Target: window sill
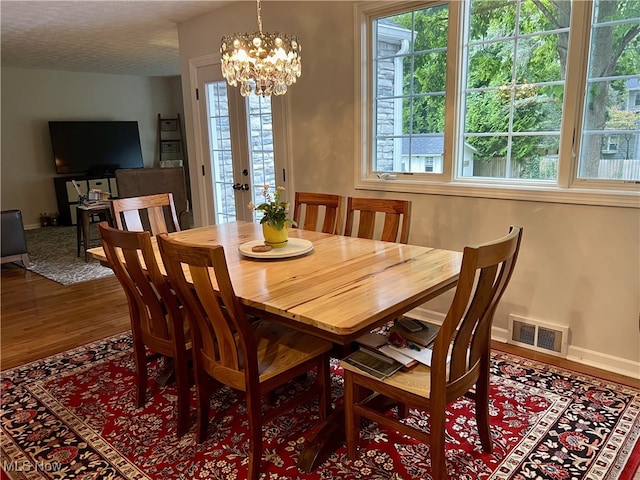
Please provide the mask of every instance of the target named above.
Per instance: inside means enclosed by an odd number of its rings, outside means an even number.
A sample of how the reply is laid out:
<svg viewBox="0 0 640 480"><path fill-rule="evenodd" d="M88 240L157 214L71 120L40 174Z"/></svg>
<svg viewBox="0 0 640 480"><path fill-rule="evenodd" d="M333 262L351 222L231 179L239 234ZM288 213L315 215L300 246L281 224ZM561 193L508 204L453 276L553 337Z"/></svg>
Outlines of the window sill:
<svg viewBox="0 0 640 480"><path fill-rule="evenodd" d="M640 185L631 185L629 190L612 190L589 188L561 188L549 185L494 185L488 184L482 185L463 182L431 182L400 179L389 180L375 179L356 179L355 190L367 190L454 196L554 203L632 208L640 208Z"/></svg>

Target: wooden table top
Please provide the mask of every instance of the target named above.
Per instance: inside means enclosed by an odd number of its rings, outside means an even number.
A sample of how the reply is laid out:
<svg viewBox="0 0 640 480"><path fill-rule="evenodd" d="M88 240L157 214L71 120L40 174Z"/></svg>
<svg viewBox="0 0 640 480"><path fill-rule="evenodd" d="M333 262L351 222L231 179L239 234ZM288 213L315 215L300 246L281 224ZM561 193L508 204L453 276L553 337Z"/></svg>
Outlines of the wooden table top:
<svg viewBox="0 0 640 480"><path fill-rule="evenodd" d="M226 224L196 228L171 234L172 238L200 245L223 244L231 278L237 295L249 310L262 317L280 321L302 330L344 345L359 335L429 300L456 285L463 253L426 247L362 239L295 229L290 230L289 236L307 239L313 243L313 252L298 257L268 260L247 258L238 251L238 246L249 241L262 239L261 226L255 223L236 222ZM87 251L96 259L106 261L102 247Z"/></svg>

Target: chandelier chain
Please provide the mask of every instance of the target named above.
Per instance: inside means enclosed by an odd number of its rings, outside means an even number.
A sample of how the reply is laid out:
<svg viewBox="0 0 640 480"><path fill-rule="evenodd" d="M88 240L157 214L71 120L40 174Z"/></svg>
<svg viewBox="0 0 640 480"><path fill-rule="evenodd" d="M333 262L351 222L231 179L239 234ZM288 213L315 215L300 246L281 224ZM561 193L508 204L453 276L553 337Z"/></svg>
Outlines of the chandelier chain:
<svg viewBox="0 0 640 480"><path fill-rule="evenodd" d="M261 0L257 0L257 11L258 23L259 33L262 34L263 32L262 26L261 9Z"/></svg>

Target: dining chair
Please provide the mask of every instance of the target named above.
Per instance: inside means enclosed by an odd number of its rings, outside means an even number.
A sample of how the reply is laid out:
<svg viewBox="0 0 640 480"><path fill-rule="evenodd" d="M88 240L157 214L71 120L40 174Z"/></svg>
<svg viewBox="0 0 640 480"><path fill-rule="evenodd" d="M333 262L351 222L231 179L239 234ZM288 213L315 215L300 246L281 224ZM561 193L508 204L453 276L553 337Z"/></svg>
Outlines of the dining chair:
<svg viewBox="0 0 640 480"><path fill-rule="evenodd" d="M170 282L188 313L192 331L194 368L197 402L197 441L202 443L207 434L210 395L214 386L221 384L245 393L249 426L249 452L248 479L255 480L259 477L262 452L262 425L318 395L319 400L319 414L321 422L326 418L330 405L329 353L333 344L319 338L264 320L253 321L245 315L244 307L236 295L230 278L223 246L205 246L179 242L162 233L156 238ZM271 407L268 395L277 388L314 368L318 370L314 384L298 396ZM262 412L261 397L265 396L270 407ZM190 282L185 274L185 269L189 273Z"/></svg>
<svg viewBox="0 0 640 480"><path fill-rule="evenodd" d="M180 231L180 225L178 221L172 193L161 193L157 194L135 197L114 199L111 203L112 212L116 227L121 230L136 231L150 231L152 235L174 231ZM168 226L165 214L165 210L171 221Z"/></svg>
<svg viewBox="0 0 640 480"><path fill-rule="evenodd" d="M391 242L408 243L411 214L411 201L389 199L363 198L348 197L344 236L354 235L360 238L372 239L379 234L379 240ZM384 219L384 223L376 225L376 221L379 217ZM358 217L357 229L353 230L356 216Z"/></svg>
<svg viewBox="0 0 640 480"><path fill-rule="evenodd" d="M106 257L125 293L128 303L132 331L137 380L136 403L138 408L144 406L147 386L147 362L159 354L172 359L177 387L177 433L179 437L185 434L189 426L190 388L191 382L189 370L191 343L189 326L177 298L161 272L154 253L149 231L135 232L113 229L105 221L97 225ZM145 345L153 354L147 357Z"/></svg>
<svg viewBox="0 0 640 480"><path fill-rule="evenodd" d="M464 250L460 274L453 300L433 346L431 366L420 364L412 369L399 372L380 380L345 362L340 362L344 369L346 433L348 458L355 460L361 417L365 417L379 424L429 444L433 480L447 479L445 455L446 406L464 394L475 400L477 426L483 450L490 453L492 448L489 418L489 380L491 327L496 308L508 284L515 266L523 231L521 227L511 227L509 234L501 239L476 246L467 246ZM421 412L429 412L430 433L401 421L407 414L409 406ZM399 404L397 417L385 415L384 409L376 408L376 405L389 405L388 398Z"/></svg>
<svg viewBox="0 0 640 480"><path fill-rule="evenodd" d="M306 230L317 231L333 234L339 234L339 227L342 215L343 196L331 194L304 192L295 192L293 220L297 223L299 228ZM319 219L323 219L321 225L319 225Z"/></svg>

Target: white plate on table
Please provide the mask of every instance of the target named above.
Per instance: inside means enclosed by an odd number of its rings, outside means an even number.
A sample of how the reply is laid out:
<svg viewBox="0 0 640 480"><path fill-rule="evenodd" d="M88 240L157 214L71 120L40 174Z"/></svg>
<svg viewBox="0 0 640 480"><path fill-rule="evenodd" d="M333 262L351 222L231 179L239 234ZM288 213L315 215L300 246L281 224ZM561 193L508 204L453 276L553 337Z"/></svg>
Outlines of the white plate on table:
<svg viewBox="0 0 640 480"><path fill-rule="evenodd" d="M300 238L293 238L289 237L286 246L282 248L273 248L266 252L255 252L251 249L256 246L260 246L264 245L264 240L258 240L250 241L237 246L242 255L252 258L269 259L277 259L294 257L306 254L313 250L313 245L311 241Z"/></svg>

